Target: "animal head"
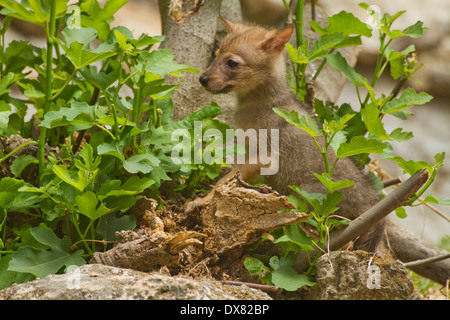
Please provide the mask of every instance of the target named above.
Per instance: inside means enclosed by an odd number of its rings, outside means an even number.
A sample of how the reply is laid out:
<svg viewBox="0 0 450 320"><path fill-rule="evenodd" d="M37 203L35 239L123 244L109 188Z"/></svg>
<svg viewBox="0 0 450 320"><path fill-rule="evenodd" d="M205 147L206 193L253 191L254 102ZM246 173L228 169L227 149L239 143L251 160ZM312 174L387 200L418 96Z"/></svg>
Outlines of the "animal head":
<svg viewBox="0 0 450 320"><path fill-rule="evenodd" d="M267 81L276 73L285 73L284 60L282 53L285 45L290 39L294 29L292 24L281 30L267 30L263 28L255 26L248 26L231 22L221 17L219 17L228 34L224 39L216 53L216 57L213 63L199 78L201 84L209 91L213 93L226 93L231 91L246 92L253 89Z"/></svg>

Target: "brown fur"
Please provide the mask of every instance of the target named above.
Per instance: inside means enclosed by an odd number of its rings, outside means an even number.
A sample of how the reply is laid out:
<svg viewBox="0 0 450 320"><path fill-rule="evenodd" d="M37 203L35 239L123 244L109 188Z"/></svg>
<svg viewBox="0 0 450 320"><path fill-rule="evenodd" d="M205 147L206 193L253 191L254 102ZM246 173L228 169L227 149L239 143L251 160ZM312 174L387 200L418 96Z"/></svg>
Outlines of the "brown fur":
<svg viewBox="0 0 450 320"><path fill-rule="evenodd" d="M259 129L279 129L279 169L277 174L268 177L268 184L282 194L293 193L288 186L295 185L309 192L327 192L322 184L313 174L325 172L323 159L312 139L306 132L289 124L282 118L273 112L274 107L290 111L295 110L301 115L308 112L291 94L286 80L285 62L283 52L284 47L293 33L293 27L289 26L284 29L269 31L259 27L235 24L222 18L222 22L229 33L217 51L215 62L200 76L200 81L207 90L214 93L237 92L238 100L238 109L236 113L236 122L238 127L246 130L250 128ZM349 158L339 160L333 177L335 181L347 179L354 181L356 185L351 189L347 188L343 190L343 199L337 214L353 220L380 200L366 177ZM359 239L354 247L374 252L383 234L384 222L380 222L371 232ZM236 169L241 171L244 180L249 181L258 176L261 165L245 164ZM205 198L196 200L195 204L205 204L213 194ZM328 155L332 164L335 158L334 154L331 150Z"/></svg>

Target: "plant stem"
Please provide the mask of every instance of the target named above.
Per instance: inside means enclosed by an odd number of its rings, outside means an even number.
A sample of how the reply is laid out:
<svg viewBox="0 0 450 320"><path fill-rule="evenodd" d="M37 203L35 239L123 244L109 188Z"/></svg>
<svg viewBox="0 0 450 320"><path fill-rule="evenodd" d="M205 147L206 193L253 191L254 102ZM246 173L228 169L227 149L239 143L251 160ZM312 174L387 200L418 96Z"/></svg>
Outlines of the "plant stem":
<svg viewBox="0 0 450 320"><path fill-rule="evenodd" d="M297 47L301 46L303 43L303 14L304 4L304 0L298 0L296 10L296 16L295 23L296 33Z"/></svg>
<svg viewBox="0 0 450 320"><path fill-rule="evenodd" d="M317 70L314 75L312 79L313 81L316 80L326 63L327 62L326 57L325 57ZM331 48L327 55L329 55L333 53L336 48L332 47L334 48Z"/></svg>
<svg viewBox="0 0 450 320"><path fill-rule="evenodd" d="M384 68L381 70L382 63L385 51L391 42L392 40L391 38L385 45L384 41L385 43L386 33L385 35L384 33L380 35L380 51L378 56L376 65L374 73L371 84L371 86L373 89L377 81L380 77ZM369 99L370 95L368 92L363 103L362 107L366 105Z"/></svg>
<svg viewBox="0 0 450 320"><path fill-rule="evenodd" d="M30 141L24 144L23 144L12 151L2 158L0 160L0 164L4 161L8 159L11 156L25 147L29 145L34 145L39 144L35 141Z"/></svg>
<svg viewBox="0 0 450 320"><path fill-rule="evenodd" d="M43 117L49 109L52 99L51 91L52 93L53 75L53 52L56 21L56 0L51 0L50 18L50 22L46 24L47 49L46 72L46 80L45 101L43 111ZM45 167L45 147L47 132L47 128L41 126L41 129L38 144L39 175L40 181L42 180Z"/></svg>
<svg viewBox="0 0 450 320"><path fill-rule="evenodd" d="M52 100L56 99L63 91L68 85L72 79L73 79L76 74L78 70L78 68L75 68L74 72L71 74L62 87L61 87L59 91L52 96Z"/></svg>
<svg viewBox="0 0 450 320"><path fill-rule="evenodd" d="M433 182L436 176L438 170L434 168L430 176L430 177L424 186L406 203L411 206L425 191L426 191Z"/></svg>

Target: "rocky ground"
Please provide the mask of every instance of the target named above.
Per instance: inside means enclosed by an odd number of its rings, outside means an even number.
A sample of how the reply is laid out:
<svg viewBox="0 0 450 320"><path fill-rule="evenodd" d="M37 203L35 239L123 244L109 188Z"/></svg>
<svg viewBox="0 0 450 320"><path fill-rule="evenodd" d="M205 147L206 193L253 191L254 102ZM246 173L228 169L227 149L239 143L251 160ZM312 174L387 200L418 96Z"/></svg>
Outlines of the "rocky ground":
<svg viewBox="0 0 450 320"><path fill-rule="evenodd" d="M415 137L412 141L394 145L395 151L406 158L431 162L434 154L444 151L450 156L448 123L450 119L450 63L448 57L450 50L450 3L445 0L430 0L425 3L419 0L409 1L374 1L370 3L378 6L382 12L394 13L400 10L408 10L399 22L399 28L410 25L421 19L429 29L422 38L415 42L420 60L425 65L417 76L424 83L420 85L412 84L417 90L424 90L436 97L431 103L414 109L415 114L405 123L398 123L398 118L385 119L388 128L401 126L407 131L415 131ZM54 275L22 285L16 285L0 292L0 299L149 299L180 299L172 293L180 293L182 299L270 299L289 298L289 295L281 296L276 292L267 293L242 286L237 286L209 281L199 281L182 278L173 278L163 273L150 274L121 268L93 264L84 266L64 275ZM324 256L318 266L318 291L302 293L304 298L334 299L338 298L355 299L367 298L384 299L415 299L419 297L405 268L399 263L389 264L388 268L383 261L377 261L362 253L351 253L343 252ZM159 13L156 0L130 0L116 16L115 25L125 25L137 36L144 32L154 36L161 33ZM408 210L408 218L396 222L428 241L436 244L443 236L450 234L450 225L443 218L426 208ZM344 10L352 12L364 21L364 11L356 5L361 1L347 0L319 0L320 4L331 14ZM377 43L371 40L362 47L359 57L358 71L369 76L376 60ZM450 161L446 161L430 191L445 198L450 198ZM368 288L368 280L367 268L372 262L379 266L385 276L381 279L379 292ZM38 45L41 38L39 33L18 31L9 35L11 39L25 38ZM356 99L352 85L346 85L339 101L353 103ZM380 160L385 170L394 177L401 175L400 171L385 161ZM380 81L379 92L389 92L394 85L387 78ZM439 207L443 213L450 217L450 208ZM347 270L348 274L341 274L336 270ZM369 287L378 285L375 281ZM399 43L400 47L407 45Z"/></svg>

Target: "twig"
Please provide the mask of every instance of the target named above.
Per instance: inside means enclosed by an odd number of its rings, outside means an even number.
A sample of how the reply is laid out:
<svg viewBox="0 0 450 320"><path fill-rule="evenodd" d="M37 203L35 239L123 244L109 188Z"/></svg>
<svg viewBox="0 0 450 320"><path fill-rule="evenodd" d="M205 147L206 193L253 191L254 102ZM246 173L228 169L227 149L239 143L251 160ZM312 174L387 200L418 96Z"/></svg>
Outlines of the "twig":
<svg viewBox="0 0 450 320"><path fill-rule="evenodd" d="M311 0L311 20L314 21L315 21L315 0Z"/></svg>
<svg viewBox="0 0 450 320"><path fill-rule="evenodd" d="M368 231L371 227L398 207L405 205L408 200L425 184L429 177L429 173L425 168L416 173L396 189L370 209L355 219L343 230L333 235L330 239L329 246L330 250L337 250L349 242L355 239L362 234ZM306 254L302 252L298 256L294 268L297 272L302 273L308 268L308 260ZM310 253L310 256L318 253L317 249L315 253Z"/></svg>
<svg viewBox="0 0 450 320"><path fill-rule="evenodd" d="M407 79L408 78L402 77L394 88L391 93L392 97L391 99L395 98L398 94L405 83L406 83Z"/></svg>
<svg viewBox="0 0 450 320"><path fill-rule="evenodd" d="M84 137L86 130L83 130L79 131L75 144L72 147L72 153L75 155L78 151L80 147ZM100 90L96 87L94 87L94 89L93 94L91 98L90 105L94 105L97 102L99 95Z"/></svg>
<svg viewBox="0 0 450 320"><path fill-rule="evenodd" d="M410 262L404 263L405 267L409 268L435 262L443 260L450 258L450 253L446 254L429 258L422 259Z"/></svg>
<svg viewBox="0 0 450 320"><path fill-rule="evenodd" d="M397 178L390 179L386 181L383 182L383 187L386 188L390 186L396 185L401 183L402 181L401 177L395 177Z"/></svg>
<svg viewBox="0 0 450 320"><path fill-rule="evenodd" d="M260 284L248 282L234 281L225 280L221 280L219 281L210 281L213 283L217 283L230 285L239 286L245 285L251 288L258 289L267 292L277 292L281 290L281 289L275 286L269 285Z"/></svg>
<svg viewBox="0 0 450 320"><path fill-rule="evenodd" d="M65 212L65 219L67 231L67 234L70 240L72 241L71 231L70 224L70 220L69 211L66 207Z"/></svg>
<svg viewBox="0 0 450 320"><path fill-rule="evenodd" d="M442 217L449 222L450 222L450 218L445 215L445 214L429 203L423 203L423 204L436 213ZM419 201L423 201L423 198L419 197L418 199Z"/></svg>

